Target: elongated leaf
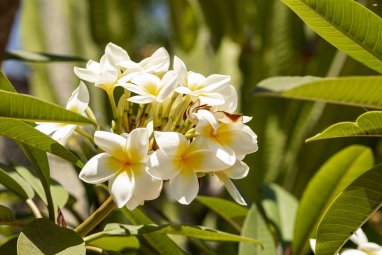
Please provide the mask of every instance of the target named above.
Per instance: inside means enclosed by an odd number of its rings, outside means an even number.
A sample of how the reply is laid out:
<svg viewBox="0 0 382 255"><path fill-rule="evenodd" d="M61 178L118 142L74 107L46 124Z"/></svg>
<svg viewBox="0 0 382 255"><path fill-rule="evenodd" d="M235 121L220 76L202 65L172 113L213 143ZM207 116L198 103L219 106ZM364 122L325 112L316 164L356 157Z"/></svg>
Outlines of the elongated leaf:
<svg viewBox="0 0 382 255"><path fill-rule="evenodd" d="M198 201L206 206L212 210L224 219L235 228L239 231L241 230L241 227L247 214L248 210L248 209L244 207L230 201L219 198L200 196L198 196L197 199Z"/></svg>
<svg viewBox="0 0 382 255"><path fill-rule="evenodd" d="M14 51L10 51L6 52L5 58L7 59L18 60L29 62L71 62L86 61L86 60L80 57L74 56L69 56L52 54L40 52L35 52L19 50L12 50Z"/></svg>
<svg viewBox="0 0 382 255"><path fill-rule="evenodd" d="M1 205L0 206L0 225L2 225L2 223L11 221L15 220L15 216L11 209L8 208L8 207Z"/></svg>
<svg viewBox="0 0 382 255"><path fill-rule="evenodd" d="M88 245L98 247L108 251L114 251L119 252L125 249L139 249L140 245L138 238L137 238L133 236L105 236L96 239L87 243Z"/></svg>
<svg viewBox="0 0 382 255"><path fill-rule="evenodd" d="M174 38L184 51L190 51L194 45L197 37L198 31L198 24L196 15L195 11L191 5L188 0L167 0L170 12L171 23L173 28L172 30L173 32Z"/></svg>
<svg viewBox="0 0 382 255"><path fill-rule="evenodd" d="M285 242L289 242L293 240L294 226L298 204L298 202L296 198L281 187L275 184L268 185L270 186L262 185L261 188L261 195L262 199L261 203L264 209L265 213L267 217L279 230L281 234L282 240Z"/></svg>
<svg viewBox="0 0 382 255"><path fill-rule="evenodd" d="M249 237L257 239L263 244L263 248L259 246L252 243L245 242L241 242L239 246L239 255L253 254L272 255L277 254L275 243L273 237L268 228L267 223L259 211L256 204L253 204L248 212L247 216L244 223L243 228L242 235Z"/></svg>
<svg viewBox="0 0 382 255"><path fill-rule="evenodd" d="M316 175L312 178L304 192L298 208L296 220L293 244L293 254L305 254L307 250L309 238L313 238L319 222L325 211L337 195L341 192L353 181L372 167L374 163L372 151L367 147L358 145L354 145L346 148L336 154L327 161L319 170Z"/></svg>
<svg viewBox="0 0 382 255"><path fill-rule="evenodd" d="M50 103L39 99L29 95L14 93L0 90L0 96L1 100L0 109L0 117L4 118L17 119L31 121L35 122L39 121L60 122L74 124L81 124L83 125L92 124L93 122L85 117L78 114L74 112L67 110L61 106Z"/></svg>
<svg viewBox="0 0 382 255"><path fill-rule="evenodd" d="M336 254L355 231L364 224L369 217L382 206L382 165L378 165L358 178L345 189L334 201L325 213L317 229L317 236L316 255L329 255Z"/></svg>
<svg viewBox="0 0 382 255"><path fill-rule="evenodd" d="M372 12L355 1L351 0L321 1L319 0L280 0L290 8L308 25L317 33L326 40L337 48L343 51L355 59L375 70L382 73L382 39L379 35L382 25L382 19Z"/></svg>
<svg viewBox="0 0 382 255"><path fill-rule="evenodd" d="M324 139L343 137L362 136L367 136L382 137L382 111L371 111L361 115L357 118L356 122L342 122L331 125L320 133L306 140L307 142Z"/></svg>
<svg viewBox="0 0 382 255"><path fill-rule="evenodd" d="M0 90L2 90L10 92L16 92L16 91L10 82L7 78L3 73L3 72L0 71Z"/></svg>
<svg viewBox="0 0 382 255"><path fill-rule="evenodd" d="M75 254L82 255L86 254L85 244L81 237L75 232L73 230L59 227L49 220L47 219L38 219L29 223L20 234L17 243L17 250L19 255L38 255L51 254L70 255Z"/></svg>
<svg viewBox="0 0 382 255"><path fill-rule="evenodd" d="M0 168L0 183L13 192L18 196L24 200L26 200L34 197L34 192L30 185L23 180L17 173L9 173L6 171Z"/></svg>
<svg viewBox="0 0 382 255"><path fill-rule="evenodd" d="M36 192L39 197L48 205L48 201L45 192L44 185L50 185L50 190L54 206L55 212L59 208L63 208L66 204L67 203L69 198L69 194L60 184L55 181L50 179L50 177L48 180L44 180L44 182L48 182L47 183L43 185L42 183L31 171L24 167L16 167L17 172L31 185ZM40 164L40 169L42 168Z"/></svg>
<svg viewBox="0 0 382 255"><path fill-rule="evenodd" d="M242 236L232 234L220 231L202 226L194 226L178 224L174 224L158 225L154 224L138 225L129 225L114 223L107 224L103 232L97 233L92 236L94 237L87 237L90 238L100 237L114 235L119 236L142 235L154 233L159 234L165 234L178 235L195 238L211 241L242 242L249 242L259 244L261 243L258 240Z"/></svg>
<svg viewBox="0 0 382 255"><path fill-rule="evenodd" d="M156 251L161 254L176 255L182 255L186 254L174 241L167 236L160 234L153 233L142 236ZM136 225L148 224L152 224L154 222L149 218L142 212L138 208L133 211L130 211L125 208L122 208L121 211L130 222Z"/></svg>
<svg viewBox="0 0 382 255"><path fill-rule="evenodd" d="M31 126L19 120L15 120L0 118L0 135L5 136L11 139L16 141L27 145L53 154L69 161L81 168L83 164L76 156L65 148L65 147L58 143L50 137L40 132Z"/></svg>
<svg viewBox="0 0 382 255"><path fill-rule="evenodd" d="M354 76L334 78L321 78L309 76L301 77L287 77L280 76L266 79L260 82L254 91L255 95L262 95L277 96L289 98L328 102L333 103L380 109L382 109L382 99L380 96L382 92L382 76Z"/></svg>

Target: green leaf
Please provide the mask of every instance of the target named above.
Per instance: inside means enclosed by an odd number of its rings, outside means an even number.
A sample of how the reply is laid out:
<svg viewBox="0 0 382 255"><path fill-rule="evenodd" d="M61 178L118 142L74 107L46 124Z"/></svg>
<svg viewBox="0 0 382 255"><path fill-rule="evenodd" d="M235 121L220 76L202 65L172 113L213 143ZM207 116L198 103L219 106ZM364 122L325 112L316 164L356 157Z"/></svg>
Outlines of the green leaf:
<svg viewBox="0 0 382 255"><path fill-rule="evenodd" d="M171 23L173 28L172 30L174 38L179 45L180 45L183 50L187 52L191 50L195 44L197 38L198 32L198 25L197 18L195 12L193 8L188 0L168 0L168 5L170 13Z"/></svg>
<svg viewBox="0 0 382 255"><path fill-rule="evenodd" d="M270 184L269 186L263 185L261 187L261 196L262 200L261 203L264 209L266 215L269 221L273 222L279 230L281 234L282 240L285 242L289 242L293 240L294 226L298 204L297 199L281 187L275 184Z"/></svg>
<svg viewBox="0 0 382 255"><path fill-rule="evenodd" d="M143 235L155 233L158 234L165 234L178 235L212 241L239 242L250 242L258 244L261 243L257 240L243 236L236 235L220 231L202 226L194 226L178 224L172 224L158 225L154 224L138 225L130 225L114 223L106 224L104 231L100 232L88 237L92 239L97 237L114 235L119 236Z"/></svg>
<svg viewBox="0 0 382 255"><path fill-rule="evenodd" d="M8 222L13 221L15 220L15 216L11 209L8 208L8 207L1 205L0 206L0 225L4 224L4 222Z"/></svg>
<svg viewBox="0 0 382 255"><path fill-rule="evenodd" d="M159 254L174 255L182 255L187 254L171 239L165 235L153 233L154 234L149 234L142 236ZM133 211L129 211L124 206L121 210L124 215L131 223L136 225L151 224L154 222L149 218L142 212L138 208Z"/></svg>
<svg viewBox="0 0 382 255"><path fill-rule="evenodd" d="M0 71L0 90L2 90L12 92L16 92L16 91L10 82L7 78L3 73L3 72Z"/></svg>
<svg viewBox="0 0 382 255"><path fill-rule="evenodd" d="M52 122L59 122L71 124L77 124L86 125L94 123L89 119L74 112L68 110L58 105L48 102L39 99L29 95L21 94L10 92L0 90L0 96L2 100L0 106L0 117L3 118L17 119L35 122L47 121Z"/></svg>
<svg viewBox="0 0 382 255"><path fill-rule="evenodd" d="M31 126L19 120L15 120L0 118L0 135L5 136L13 140L41 150L47 152L51 153L64 159L65 159L79 167L82 168L83 164L77 157L63 146L54 140L50 137L42 133Z"/></svg>
<svg viewBox="0 0 382 255"><path fill-rule="evenodd" d="M242 235L249 237L257 239L263 244L263 249L259 246L254 244L245 242L241 242L239 246L239 255L256 254L268 255L272 255L277 254L275 243L273 237L268 228L267 223L259 211L256 204L253 204L248 212L247 216L244 223L243 228Z"/></svg>
<svg viewBox="0 0 382 255"><path fill-rule="evenodd" d="M6 187L8 189L13 192L22 199L25 200L30 199L34 197L34 192L30 185L16 173L10 173L0 168L0 183Z"/></svg>
<svg viewBox="0 0 382 255"><path fill-rule="evenodd" d="M14 51L9 51L5 53L5 59L12 60L18 60L30 62L55 62L53 61L60 62L71 62L86 61L86 60L80 57L74 56L69 56L52 54L40 52L35 52L20 50L12 50Z"/></svg>
<svg viewBox="0 0 382 255"><path fill-rule="evenodd" d="M334 138L343 137L364 136L381 137L382 133L382 111L372 111L364 113L357 118L356 122L342 122L334 124L330 126L321 132L305 141L308 142L317 140Z"/></svg>
<svg viewBox="0 0 382 255"><path fill-rule="evenodd" d="M74 254L79 255L86 254L85 244L81 237L75 232L73 230L59 227L47 219L38 219L29 223L20 234L17 243L17 250L19 255L38 255L51 254L70 255Z"/></svg>
<svg viewBox="0 0 382 255"><path fill-rule="evenodd" d="M87 245L98 247L104 250L110 251L114 251L119 252L124 250L125 249L139 249L140 245L138 238L137 238L133 236L104 236L86 243L88 244Z"/></svg>
<svg viewBox="0 0 382 255"><path fill-rule="evenodd" d="M316 175L312 178L304 192L297 212L297 220L295 226L293 245L293 254L303 254L307 251L309 238L313 238L318 224L324 213L336 196L341 192L353 181L373 166L374 162L372 151L367 147L359 145L354 145L346 148L337 153L328 160L318 171Z"/></svg>
<svg viewBox="0 0 382 255"><path fill-rule="evenodd" d="M381 207L382 203L382 165L378 165L365 173L348 186L333 202L325 213L317 229L317 236L316 255L329 255L336 254L355 231L363 225L371 215Z"/></svg>
<svg viewBox="0 0 382 255"><path fill-rule="evenodd" d="M280 0L284 3L291 9L308 25L318 34L337 48L343 51L355 59L375 70L382 73L382 38L380 38L379 33L382 27L382 19L374 13L355 1L351 0L322 1L318 0Z"/></svg>
<svg viewBox="0 0 382 255"><path fill-rule="evenodd" d="M334 78L321 78L309 76L297 77L280 76L266 79L260 82L254 91L255 95L262 95L277 96L296 99L319 101L356 106L382 109L382 99L380 96L382 93L382 76L354 76Z"/></svg>
<svg viewBox="0 0 382 255"><path fill-rule="evenodd" d="M0 254L14 255L18 255L17 252L17 241L18 237L13 237L2 245L1 244L0 250Z"/></svg>
<svg viewBox="0 0 382 255"><path fill-rule="evenodd" d="M68 201L69 197L69 193L57 182L49 179L50 180L45 180L43 181L47 183L44 185L50 185L51 194L54 206L56 212L58 208L62 208L65 207L65 206ZM36 192L39 197L46 203L44 204L48 204L48 203L43 185L41 181L36 176L31 173L31 171L24 167L16 167L17 172L31 185Z"/></svg>
<svg viewBox="0 0 382 255"><path fill-rule="evenodd" d="M245 218L248 212L248 209L233 202L219 198L201 196L197 196L197 201L198 201L215 212L240 232Z"/></svg>

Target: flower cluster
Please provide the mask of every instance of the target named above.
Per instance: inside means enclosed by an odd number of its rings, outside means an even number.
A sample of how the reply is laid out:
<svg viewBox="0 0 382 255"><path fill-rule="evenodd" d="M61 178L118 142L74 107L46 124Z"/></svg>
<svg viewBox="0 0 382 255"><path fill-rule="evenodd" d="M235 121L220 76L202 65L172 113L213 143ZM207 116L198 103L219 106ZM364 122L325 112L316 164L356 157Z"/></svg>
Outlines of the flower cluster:
<svg viewBox="0 0 382 255"><path fill-rule="evenodd" d="M105 53L98 62L90 60L84 68L75 67L74 72L82 80L93 84L106 92L110 101L113 112L113 123L110 131L95 130L94 143L102 152L89 160L80 173L80 178L87 183L102 183L107 181L110 193L119 208L125 206L130 210L145 202L144 201L158 198L165 180L168 197L184 204L189 204L197 195L199 188L198 179L206 175L217 177L225 186L233 198L240 204L246 203L230 179L245 178L250 168L243 162L244 156L257 150L257 136L246 124L251 118L235 113L237 105L237 93L231 82L230 76L215 74L206 77L198 73L188 71L185 64L178 57L174 57L173 69L170 69L170 56L164 48L160 48L151 56L137 63L131 60L126 51L115 44L110 43L106 46ZM88 100L76 100L78 107L74 107L78 113L84 113L83 107L87 107ZM116 104L113 91L119 86L125 91ZM82 82L77 92L85 89ZM77 98L80 93L76 92L72 97ZM74 100L69 100L68 105L73 105ZM48 129L38 126L41 131Z"/></svg>

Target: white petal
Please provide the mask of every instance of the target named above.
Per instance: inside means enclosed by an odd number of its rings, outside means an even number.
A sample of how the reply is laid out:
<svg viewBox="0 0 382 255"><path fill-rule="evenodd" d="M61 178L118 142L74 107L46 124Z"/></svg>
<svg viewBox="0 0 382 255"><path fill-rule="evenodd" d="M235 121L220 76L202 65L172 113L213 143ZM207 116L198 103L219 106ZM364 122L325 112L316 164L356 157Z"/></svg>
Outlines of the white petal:
<svg viewBox="0 0 382 255"><path fill-rule="evenodd" d="M190 94L193 92L187 87L179 87L175 88L175 90L177 93L184 94Z"/></svg>
<svg viewBox="0 0 382 255"><path fill-rule="evenodd" d="M360 245L364 243L367 243L368 241L368 240L365 234L360 227L350 238L351 241L359 246Z"/></svg>
<svg viewBox="0 0 382 255"><path fill-rule="evenodd" d="M85 69L87 68L82 68L74 67L74 73L81 79L90 82L94 83L99 79L99 75L93 71L91 70Z"/></svg>
<svg viewBox="0 0 382 255"><path fill-rule="evenodd" d="M187 73L187 69L185 64L184 63L179 57L175 56L174 57L174 62L173 64L174 70L180 73Z"/></svg>
<svg viewBox="0 0 382 255"><path fill-rule="evenodd" d="M162 79L161 84L160 91L158 94L157 98L160 103L162 101L171 94L174 90L177 84L176 82L177 82L178 77L176 72L174 71L168 71L164 76Z"/></svg>
<svg viewBox="0 0 382 255"><path fill-rule="evenodd" d="M111 86L116 80L117 82L118 76L118 70L114 68L112 68L104 70L101 75L99 81L97 81L96 86L99 86L99 84L107 84Z"/></svg>
<svg viewBox="0 0 382 255"><path fill-rule="evenodd" d="M205 81L206 78L202 75L198 73L190 72L188 72L188 76L187 79L188 83L188 87L193 91L194 91L197 89L199 90L206 86Z"/></svg>
<svg viewBox="0 0 382 255"><path fill-rule="evenodd" d="M144 200L139 199L136 195L134 192L132 196L125 205L126 208L131 211L133 210L140 205L144 204Z"/></svg>
<svg viewBox="0 0 382 255"><path fill-rule="evenodd" d="M118 208L120 208L124 206L128 201L131 197L134 191L135 184L134 177L132 176L130 171L121 171L120 173L112 177L109 181L109 191Z"/></svg>
<svg viewBox="0 0 382 255"><path fill-rule="evenodd" d="M130 162L146 162L146 159L149 147L149 142L148 129L146 128L136 128L128 135L127 139L126 148L125 147Z"/></svg>
<svg viewBox="0 0 382 255"><path fill-rule="evenodd" d="M94 138L95 142L100 148L114 157L121 160L121 161L125 161L126 156L125 149L127 141L124 137L110 132L100 131L96 131L94 135Z"/></svg>
<svg viewBox="0 0 382 255"><path fill-rule="evenodd" d="M354 249L346 249L339 254L344 255L368 255L368 253L358 250Z"/></svg>
<svg viewBox="0 0 382 255"><path fill-rule="evenodd" d="M101 67L100 63L97 62L92 60L89 60L86 65L86 69L87 69L94 72L96 74L102 73L101 72Z"/></svg>
<svg viewBox="0 0 382 255"><path fill-rule="evenodd" d="M248 126L240 124L225 124L220 127L218 131L219 135L219 142L224 144L229 147L238 155L243 155L251 153L256 152L258 148L257 141L257 136Z"/></svg>
<svg viewBox="0 0 382 255"><path fill-rule="evenodd" d="M188 142L187 138L183 135L179 133L175 132L163 132L155 131L154 134L156 142L161 150L168 156L175 157L179 156L186 150L188 146Z"/></svg>
<svg viewBox="0 0 382 255"><path fill-rule="evenodd" d="M217 93L206 93L202 92L204 93L200 93L198 98L199 98L201 106L202 105L207 104L207 105L212 106L219 105L223 105L225 102L224 98L221 94Z"/></svg>
<svg viewBox="0 0 382 255"><path fill-rule="evenodd" d="M110 42L106 45L105 52L108 56L113 64L117 64L117 63L130 60L130 58L126 51L122 48Z"/></svg>
<svg viewBox="0 0 382 255"><path fill-rule="evenodd" d="M149 83L155 84L159 86L160 82L161 82L160 78L152 74L147 73L143 73L135 77L131 80L131 82L139 86L143 86Z"/></svg>
<svg viewBox="0 0 382 255"><path fill-rule="evenodd" d="M164 72L168 71L170 63L170 60L168 52L162 47L161 47L153 53L151 57L145 59L140 62L139 65L147 72L158 74L164 73Z"/></svg>
<svg viewBox="0 0 382 255"><path fill-rule="evenodd" d="M89 93L87 88L85 84L81 81L78 88L73 92L70 98L67 103L66 109L82 114L85 110L87 107L89 103Z"/></svg>
<svg viewBox="0 0 382 255"><path fill-rule="evenodd" d="M130 91L139 95L147 95L149 94L145 91L144 91L142 87L136 85L131 83L127 83L123 84L119 83L118 85Z"/></svg>
<svg viewBox="0 0 382 255"><path fill-rule="evenodd" d="M206 92L215 92L220 89L226 86L228 86L231 80L230 76L226 75L215 74L208 76L205 81L205 83L207 86L201 91Z"/></svg>
<svg viewBox="0 0 382 255"><path fill-rule="evenodd" d="M228 168L223 170L225 174L226 175L231 179L241 179L247 176L249 171L249 168L247 164L240 160L236 160L235 164L232 166Z"/></svg>
<svg viewBox="0 0 382 255"><path fill-rule="evenodd" d="M134 96L129 98L128 101L138 104L146 104L156 101L156 97L155 97L151 95L147 95L143 96Z"/></svg>
<svg viewBox="0 0 382 255"><path fill-rule="evenodd" d="M309 239L309 243L312 251L315 253L316 241L316 239Z"/></svg>
<svg viewBox="0 0 382 255"><path fill-rule="evenodd" d="M139 163L132 165L133 173L134 171L135 185L134 196L139 200L143 201L156 199L159 195L161 191L162 185L162 180L156 179L154 178L146 172L146 164L142 163Z"/></svg>
<svg viewBox="0 0 382 255"><path fill-rule="evenodd" d="M205 110L201 109L203 110L199 110L194 114L197 116L198 120L200 120L197 125L202 126L208 125L208 124L212 126L215 130L218 128L218 122L214 115L209 111ZM204 122L208 121L207 122L207 123Z"/></svg>
<svg viewBox="0 0 382 255"><path fill-rule="evenodd" d="M184 204L188 204L192 202L195 198L197 195L199 189L199 185L198 180L196 174L192 171L188 169L183 169L179 174L169 180L168 191L171 197L179 202L179 203Z"/></svg>
<svg viewBox="0 0 382 255"><path fill-rule="evenodd" d="M202 136L197 138L192 142L202 144L202 147L210 149L209 150L210 155L215 155L211 158L216 160L216 165L221 168L216 168L212 170L220 170L228 167L233 165L236 161L236 156L234 151L230 148L229 147L219 143L219 142L212 138L212 139L205 138ZM215 161L211 161L212 164Z"/></svg>
<svg viewBox="0 0 382 255"><path fill-rule="evenodd" d="M238 203L242 205L246 205L246 203L240 193L232 182L224 173L220 172L215 172L216 176L222 181L225 187L234 200Z"/></svg>
<svg viewBox="0 0 382 255"><path fill-rule="evenodd" d="M69 137L74 131L77 126L78 125L68 124L58 129L53 133L52 138L53 139L62 143L65 143L66 139L70 138Z"/></svg>
<svg viewBox="0 0 382 255"><path fill-rule="evenodd" d="M104 182L109 179L119 171L125 166L121 162L116 160L106 153L102 153L95 156L88 161L80 172L79 177L82 180L88 183L95 184Z"/></svg>
<svg viewBox="0 0 382 255"><path fill-rule="evenodd" d="M221 170L225 169L230 166L230 165L223 161L219 158L217 157L216 152L209 150L205 149L207 150L199 150L191 152L186 155L187 159L187 165L191 168L196 172L207 172Z"/></svg>
<svg viewBox="0 0 382 255"><path fill-rule="evenodd" d="M38 124L35 128L41 132L47 135L50 135L58 129L63 127L66 124L58 123L40 123L42 124Z"/></svg>
<svg viewBox="0 0 382 255"><path fill-rule="evenodd" d="M154 177L162 180L166 180L171 178L178 174L180 170L180 165L176 163L180 160L178 159L166 156L161 150L157 150L150 156L147 170L146 170L150 175Z"/></svg>

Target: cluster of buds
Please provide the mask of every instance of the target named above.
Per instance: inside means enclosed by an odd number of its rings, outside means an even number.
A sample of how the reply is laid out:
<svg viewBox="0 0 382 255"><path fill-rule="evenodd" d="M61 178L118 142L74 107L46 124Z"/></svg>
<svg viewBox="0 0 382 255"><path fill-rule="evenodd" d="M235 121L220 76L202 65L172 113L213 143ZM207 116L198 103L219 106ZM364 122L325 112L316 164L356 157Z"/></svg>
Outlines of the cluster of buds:
<svg viewBox="0 0 382 255"><path fill-rule="evenodd" d="M187 70L186 66L178 57L174 57L173 67L170 71L170 56L164 48L159 49L151 56L137 63L131 60L126 51L115 44L110 43L106 46L105 53L98 62L90 60L84 68L75 67L74 72L82 80L93 84L106 92L110 101L113 114L113 123L110 131L97 130L94 134L94 143L102 152L89 160L80 172L80 178L85 182L95 184L108 181L109 192L119 208L125 206L131 210L148 200L153 200L159 196L164 182L166 191L170 198L184 204L188 204L194 200L199 190L198 178L210 175L219 178L235 201L241 204L246 203L230 179L245 178L250 168L242 161L247 154L255 152L258 148L256 135L246 124L251 118L235 113L237 105L237 93L231 82L230 76L214 74L207 77ZM95 118L88 106L89 95L85 85L82 81L68 102L67 109ZM39 130L62 142L75 130L80 129L73 125L53 124L49 123L36 126ZM113 91L117 87L122 87L125 91L116 104Z"/></svg>

